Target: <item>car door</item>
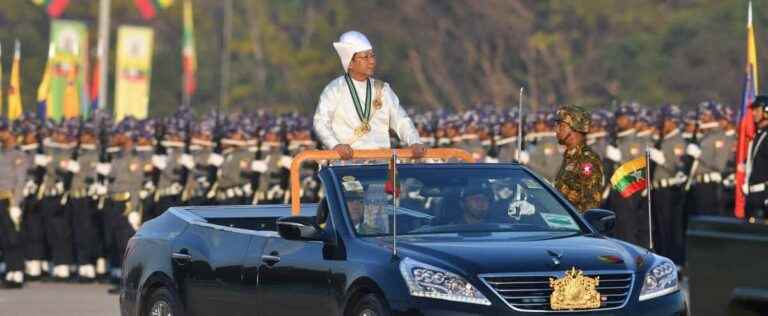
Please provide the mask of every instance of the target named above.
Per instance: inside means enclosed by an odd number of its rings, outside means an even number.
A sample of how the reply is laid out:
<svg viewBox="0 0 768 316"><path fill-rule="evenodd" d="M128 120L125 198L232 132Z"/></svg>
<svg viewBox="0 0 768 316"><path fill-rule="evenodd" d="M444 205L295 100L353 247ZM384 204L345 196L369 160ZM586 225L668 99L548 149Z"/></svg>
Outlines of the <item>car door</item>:
<svg viewBox="0 0 768 316"><path fill-rule="evenodd" d="M263 314L272 316L283 315L331 315L333 305L330 293L331 289L330 279L331 275L330 262L324 259L323 252L324 243L320 241L291 241L276 237L268 239L261 257L262 263L259 268L259 282L258 295Z"/></svg>
<svg viewBox="0 0 768 316"><path fill-rule="evenodd" d="M201 316L208 315L237 314L242 308L243 298L240 291L244 254L249 246L251 235L221 226L206 224L194 224L181 235L173 245L171 255L173 262L175 277L179 284L179 294L190 315Z"/></svg>

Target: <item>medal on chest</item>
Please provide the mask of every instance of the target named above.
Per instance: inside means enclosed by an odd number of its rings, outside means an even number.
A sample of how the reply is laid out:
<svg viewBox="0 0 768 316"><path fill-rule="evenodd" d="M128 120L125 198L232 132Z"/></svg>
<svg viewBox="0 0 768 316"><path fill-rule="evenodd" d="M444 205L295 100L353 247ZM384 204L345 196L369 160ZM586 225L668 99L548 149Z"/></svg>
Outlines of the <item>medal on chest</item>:
<svg viewBox="0 0 768 316"><path fill-rule="evenodd" d="M356 137L363 137L371 131L370 121L371 109L371 98L372 88L370 79L367 80L367 85L365 103L361 103L354 85L350 76L347 74L345 77L355 108L355 110L361 123L354 131ZM374 105L378 110L381 106L381 101L377 100Z"/></svg>

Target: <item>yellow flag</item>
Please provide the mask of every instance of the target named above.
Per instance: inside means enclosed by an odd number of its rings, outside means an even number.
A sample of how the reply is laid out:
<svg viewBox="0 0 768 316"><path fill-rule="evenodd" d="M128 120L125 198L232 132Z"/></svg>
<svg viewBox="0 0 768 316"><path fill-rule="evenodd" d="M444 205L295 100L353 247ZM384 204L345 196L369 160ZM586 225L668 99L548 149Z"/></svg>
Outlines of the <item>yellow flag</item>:
<svg viewBox="0 0 768 316"><path fill-rule="evenodd" d="M21 86L20 85L20 44L18 40L16 40L15 45L14 57L12 66L10 82L8 90L8 120L14 120L20 117L22 113Z"/></svg>
<svg viewBox="0 0 768 316"><path fill-rule="evenodd" d="M147 118L150 93L151 69L153 46L153 32L152 28L133 26L120 26L118 30L116 56L114 115L117 122L129 115L139 119Z"/></svg>

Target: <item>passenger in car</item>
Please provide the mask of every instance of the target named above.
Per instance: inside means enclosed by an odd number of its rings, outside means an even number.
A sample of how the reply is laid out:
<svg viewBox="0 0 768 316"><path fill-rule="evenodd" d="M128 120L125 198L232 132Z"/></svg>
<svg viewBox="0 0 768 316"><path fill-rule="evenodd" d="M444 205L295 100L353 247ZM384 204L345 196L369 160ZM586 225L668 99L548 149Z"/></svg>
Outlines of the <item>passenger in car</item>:
<svg viewBox="0 0 768 316"><path fill-rule="evenodd" d="M488 222L491 206L493 199L494 193L488 186L480 186L466 187L461 193L460 207L464 211L460 213L458 217L452 220L450 224L475 224Z"/></svg>

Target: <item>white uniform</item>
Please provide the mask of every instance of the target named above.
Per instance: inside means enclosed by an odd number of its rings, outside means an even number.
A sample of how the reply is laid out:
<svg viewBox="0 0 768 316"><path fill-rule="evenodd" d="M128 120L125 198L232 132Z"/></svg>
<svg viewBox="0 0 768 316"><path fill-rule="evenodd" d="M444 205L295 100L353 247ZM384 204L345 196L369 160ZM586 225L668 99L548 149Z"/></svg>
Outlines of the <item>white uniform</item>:
<svg viewBox="0 0 768 316"><path fill-rule="evenodd" d="M380 108L374 106L376 95L375 91L371 93L370 131L364 135L360 136L356 135L355 130L360 127L362 123L356 111L355 106L344 76L340 76L327 85L320 96L319 103L314 116L314 128L317 135L326 148L331 149L340 144L348 144L354 149L374 149L391 148L389 133L389 129L394 130L402 142L410 146L421 142L420 136L413 123L399 103L399 99L387 83L383 85L381 98L382 104ZM353 80L361 105L365 106L367 83ZM371 79L373 89L375 79Z"/></svg>

